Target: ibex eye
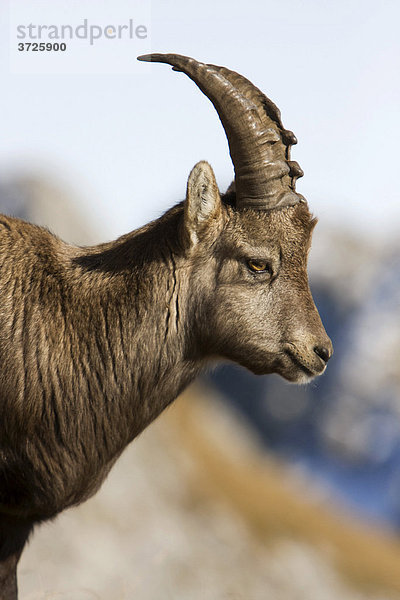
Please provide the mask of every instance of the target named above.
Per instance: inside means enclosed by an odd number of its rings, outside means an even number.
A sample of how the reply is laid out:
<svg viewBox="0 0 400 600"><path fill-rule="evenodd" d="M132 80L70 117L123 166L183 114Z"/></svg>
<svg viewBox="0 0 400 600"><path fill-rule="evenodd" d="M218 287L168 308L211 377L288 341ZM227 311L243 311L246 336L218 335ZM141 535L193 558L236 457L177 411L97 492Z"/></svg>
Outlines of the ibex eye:
<svg viewBox="0 0 400 600"><path fill-rule="evenodd" d="M263 260L247 260L247 265L251 271L255 272L260 273L270 272L271 270L270 266L268 262Z"/></svg>

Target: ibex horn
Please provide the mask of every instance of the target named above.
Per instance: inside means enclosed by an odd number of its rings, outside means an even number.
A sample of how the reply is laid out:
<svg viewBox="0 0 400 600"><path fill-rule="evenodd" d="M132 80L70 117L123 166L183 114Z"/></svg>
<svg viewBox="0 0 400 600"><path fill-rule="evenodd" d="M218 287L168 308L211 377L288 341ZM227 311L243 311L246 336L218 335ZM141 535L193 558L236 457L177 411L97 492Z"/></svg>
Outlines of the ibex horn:
<svg viewBox="0 0 400 600"><path fill-rule="evenodd" d="M191 78L214 105L226 132L231 156L235 171L236 201L238 208L250 208L262 210L285 207L304 201L303 197L295 191L295 181L304 174L297 163L290 160L290 147L297 142L293 132L284 129L281 120L280 112L276 105L248 80L237 73L223 67L201 63L189 57L173 54L150 54L137 57L142 61L167 63L173 66L173 70L182 71Z"/></svg>

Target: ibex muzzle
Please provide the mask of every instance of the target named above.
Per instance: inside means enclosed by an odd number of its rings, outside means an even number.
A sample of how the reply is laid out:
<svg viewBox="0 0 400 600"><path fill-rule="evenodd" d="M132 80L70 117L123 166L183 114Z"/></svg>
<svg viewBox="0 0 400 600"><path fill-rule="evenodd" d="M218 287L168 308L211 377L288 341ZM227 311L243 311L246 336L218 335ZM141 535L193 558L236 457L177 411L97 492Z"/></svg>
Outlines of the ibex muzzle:
<svg viewBox="0 0 400 600"><path fill-rule="evenodd" d="M332 350L309 290L306 266L314 221L304 199L295 191L295 181L303 172L290 158L290 146L296 142L294 135L283 128L277 107L245 78L225 68L208 65L177 55L148 55L140 59L166 62L190 76L215 105L226 132L235 169L235 181L221 198L212 169L206 161L196 164L188 179L186 199L153 222L114 241L87 248L68 246L45 229L5 216L0 219L0 598L15 600L17 593L15 569L22 549L34 525L89 497L97 490L122 450L191 382L207 362L217 357L234 360L257 374L278 373L292 382L304 382L323 372Z"/></svg>

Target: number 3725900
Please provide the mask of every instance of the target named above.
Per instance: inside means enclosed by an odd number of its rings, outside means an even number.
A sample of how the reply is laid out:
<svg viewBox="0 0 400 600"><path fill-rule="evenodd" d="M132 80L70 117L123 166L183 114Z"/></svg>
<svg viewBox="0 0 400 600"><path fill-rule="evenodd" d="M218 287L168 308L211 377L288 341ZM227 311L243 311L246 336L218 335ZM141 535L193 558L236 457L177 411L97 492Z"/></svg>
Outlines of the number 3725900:
<svg viewBox="0 0 400 600"><path fill-rule="evenodd" d="M58 42L53 43L47 42L49 43L18 43L18 51L32 51L36 52L53 51L66 51L66 43L56 43Z"/></svg>

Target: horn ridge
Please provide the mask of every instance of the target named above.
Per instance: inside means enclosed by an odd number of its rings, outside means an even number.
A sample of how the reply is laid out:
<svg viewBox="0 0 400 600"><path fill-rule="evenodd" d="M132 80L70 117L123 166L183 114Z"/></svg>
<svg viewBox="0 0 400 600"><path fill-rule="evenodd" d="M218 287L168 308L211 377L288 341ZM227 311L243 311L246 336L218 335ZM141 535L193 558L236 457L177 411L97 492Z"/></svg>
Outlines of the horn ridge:
<svg viewBox="0 0 400 600"><path fill-rule="evenodd" d="M290 163L290 155L291 147L297 144L297 139L293 132L284 128L281 117L281 112L274 102L269 98L257 87L248 79L239 73L232 71L225 67L220 67L216 65L210 65L222 74L245 96L254 102L256 106L261 119L266 126L271 126L270 120L276 126L279 132L281 140L286 147L286 160ZM299 166L299 171L293 174L292 180L290 183L292 189L295 189L295 183L298 178L302 177L304 173Z"/></svg>

